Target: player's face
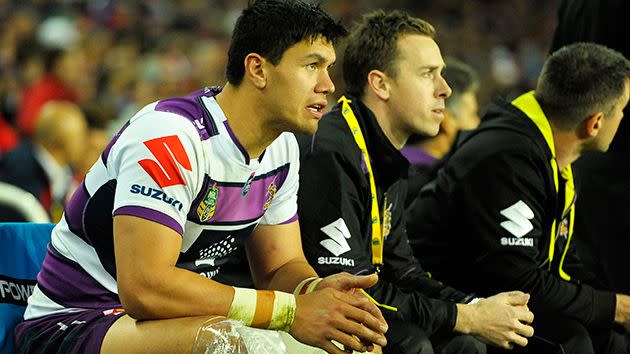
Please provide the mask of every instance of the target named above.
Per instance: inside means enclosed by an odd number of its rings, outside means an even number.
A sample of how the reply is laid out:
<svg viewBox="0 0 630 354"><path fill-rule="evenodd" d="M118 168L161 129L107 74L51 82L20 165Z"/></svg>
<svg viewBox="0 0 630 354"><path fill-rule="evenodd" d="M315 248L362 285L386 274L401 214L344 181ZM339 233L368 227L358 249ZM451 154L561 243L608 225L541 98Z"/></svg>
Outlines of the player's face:
<svg viewBox="0 0 630 354"><path fill-rule="evenodd" d="M269 65L267 89L273 102L273 123L282 131L288 131L308 134L312 134L317 130L317 126L327 104L327 95L333 92L335 88L328 71L336 59L335 51L331 43L320 37L312 41L306 40L299 42L287 49L277 65Z"/></svg>
<svg viewBox="0 0 630 354"><path fill-rule="evenodd" d="M607 151L617 131L623 117L623 110L628 103L630 95L630 80L626 84L624 94L615 105L610 113L610 114L604 116L601 129L596 138L596 146L594 150L599 151Z"/></svg>
<svg viewBox="0 0 630 354"><path fill-rule="evenodd" d="M403 35L398 40L398 48L399 56L394 64L397 70L397 75L391 81L391 90L389 104L395 120L393 124L397 124L399 130L403 131L406 135L417 134L433 136L438 133L440 124L444 118L445 100L452 92L441 74L444 64L439 48L435 41L429 37L415 34Z"/></svg>

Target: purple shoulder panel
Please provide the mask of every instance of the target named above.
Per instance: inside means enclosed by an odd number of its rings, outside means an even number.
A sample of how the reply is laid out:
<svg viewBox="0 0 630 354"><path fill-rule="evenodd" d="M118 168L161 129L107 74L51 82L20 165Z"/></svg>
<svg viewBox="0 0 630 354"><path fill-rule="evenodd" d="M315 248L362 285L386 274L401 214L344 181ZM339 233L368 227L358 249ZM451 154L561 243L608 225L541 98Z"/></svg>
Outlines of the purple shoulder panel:
<svg viewBox="0 0 630 354"><path fill-rule="evenodd" d="M159 101L154 109L157 111L170 112L186 118L195 126L202 140L206 140L213 136L218 134L218 130L207 109L201 101L201 97L213 97L221 91L221 87L207 87L183 97L177 98L170 98Z"/></svg>

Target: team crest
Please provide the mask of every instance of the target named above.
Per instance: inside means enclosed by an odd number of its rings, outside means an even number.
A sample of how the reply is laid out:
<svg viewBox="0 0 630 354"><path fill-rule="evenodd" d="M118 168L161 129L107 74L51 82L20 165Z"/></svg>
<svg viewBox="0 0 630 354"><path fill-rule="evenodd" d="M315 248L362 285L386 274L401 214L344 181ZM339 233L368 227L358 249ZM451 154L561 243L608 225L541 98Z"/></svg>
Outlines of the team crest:
<svg viewBox="0 0 630 354"><path fill-rule="evenodd" d="M566 240L568 237L569 231L568 218L564 218L560 224L560 229L558 234L559 236L560 237Z"/></svg>
<svg viewBox="0 0 630 354"><path fill-rule="evenodd" d="M277 187L275 184L275 178L269 186L266 195L266 201L264 205L263 206L263 210L266 210L271 204L274 198L277 191Z"/></svg>
<svg viewBox="0 0 630 354"><path fill-rule="evenodd" d="M216 182L215 182L199 205L197 209L197 213L201 222L205 222L209 220L214 215L219 192Z"/></svg>
<svg viewBox="0 0 630 354"><path fill-rule="evenodd" d="M251 187L255 176L255 172L252 172L248 179L246 181L241 191L241 195L244 199L246 197Z"/></svg>
<svg viewBox="0 0 630 354"><path fill-rule="evenodd" d="M386 238L390 234L391 228L392 210L391 212L392 207L392 203L387 204L387 198L385 198L384 209L383 215L382 232L384 238Z"/></svg>

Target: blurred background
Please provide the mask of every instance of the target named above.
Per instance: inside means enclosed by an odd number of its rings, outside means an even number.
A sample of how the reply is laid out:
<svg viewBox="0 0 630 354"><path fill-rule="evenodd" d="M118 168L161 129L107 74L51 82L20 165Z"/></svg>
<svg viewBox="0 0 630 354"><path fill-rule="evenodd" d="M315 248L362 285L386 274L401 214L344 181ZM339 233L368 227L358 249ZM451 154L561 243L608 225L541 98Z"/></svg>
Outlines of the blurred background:
<svg viewBox="0 0 630 354"><path fill-rule="evenodd" d="M206 86L225 84L224 71L231 32L239 13L247 4L247 0L0 0L0 202L9 202L36 197L32 205L41 204L52 222L59 220L68 198L111 139L130 117L146 104L164 98L181 96ZM552 42L560 0L445 0L435 1L403 0L307 0L319 3L336 18L349 27L365 13L375 9L401 9L431 22L437 29L437 39L445 57L454 57L470 65L479 75L479 114L494 94L501 94L510 97L532 88ZM338 91L328 99L333 103L344 91L340 64L331 71ZM16 220L0 207L0 220ZM342 61L343 45L337 47L338 63ZM25 197L8 197L18 192ZM22 210L34 209L23 205Z"/></svg>
<svg viewBox="0 0 630 354"><path fill-rule="evenodd" d="M40 0L0 0L0 112L6 128L30 135L28 123L19 121L31 119L23 104L30 89L52 70L56 70L65 93L84 110L90 126L104 127L110 135L142 105L161 98L182 95L207 85L223 85L227 47L233 25L246 0L184 0L178 1L156 0L149 1L65 0L52 1ZM454 0L427 1L411 0L331 0L320 2L326 10L349 26L365 12L375 9L403 9L432 23L438 30L437 40L445 56L453 56L471 65L480 75L479 103L481 112L491 96L498 93L508 95L532 87L549 48L556 21L559 0ZM338 64L333 73L338 95L344 90Z"/></svg>

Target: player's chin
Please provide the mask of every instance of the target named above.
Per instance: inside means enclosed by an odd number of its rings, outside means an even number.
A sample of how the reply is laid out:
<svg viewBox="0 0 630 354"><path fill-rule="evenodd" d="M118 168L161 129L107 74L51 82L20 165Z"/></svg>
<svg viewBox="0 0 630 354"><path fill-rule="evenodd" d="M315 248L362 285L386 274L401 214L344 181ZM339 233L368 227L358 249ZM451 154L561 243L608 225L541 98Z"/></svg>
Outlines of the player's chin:
<svg viewBox="0 0 630 354"><path fill-rule="evenodd" d="M297 125L293 128L292 132L299 134L312 135L317 131L319 120L311 119L311 120L303 122L302 124L298 125Z"/></svg>
<svg viewBox="0 0 630 354"><path fill-rule="evenodd" d="M440 125L438 124L434 124L432 125L425 125L417 127L413 133L417 135L428 137L432 137L436 136L439 132Z"/></svg>

